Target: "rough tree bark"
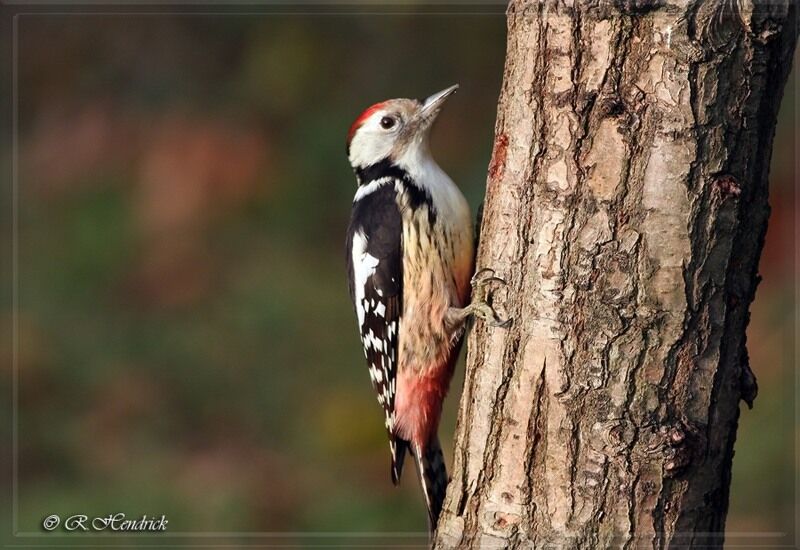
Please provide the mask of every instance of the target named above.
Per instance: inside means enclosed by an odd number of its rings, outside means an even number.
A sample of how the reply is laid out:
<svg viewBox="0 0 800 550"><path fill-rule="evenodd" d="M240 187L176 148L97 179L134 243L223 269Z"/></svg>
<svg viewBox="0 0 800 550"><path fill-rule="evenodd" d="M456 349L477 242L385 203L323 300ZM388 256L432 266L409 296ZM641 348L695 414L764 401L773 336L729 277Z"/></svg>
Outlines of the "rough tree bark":
<svg viewBox="0 0 800 550"><path fill-rule="evenodd" d="M748 312L758 281L757 266L769 214L767 177L777 111L796 42L796 9L792 0L761 2L742 0L679 2L542 0L513 2L508 9L507 57L481 232L478 267L492 267L509 282L494 297L515 323L508 330L477 324L468 341L467 372L460 408L452 478L435 542L437 548L563 546L578 548L722 545L740 398L751 404L757 390L744 347Z"/></svg>

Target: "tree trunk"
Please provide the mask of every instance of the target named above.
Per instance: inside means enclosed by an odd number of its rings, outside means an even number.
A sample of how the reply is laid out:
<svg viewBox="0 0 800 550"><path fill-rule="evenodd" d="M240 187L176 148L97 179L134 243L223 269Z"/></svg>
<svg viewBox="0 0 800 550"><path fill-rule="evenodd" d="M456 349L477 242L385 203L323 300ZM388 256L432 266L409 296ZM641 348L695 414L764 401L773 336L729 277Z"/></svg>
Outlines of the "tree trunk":
<svg viewBox="0 0 800 550"><path fill-rule="evenodd" d="M466 378L460 409L452 477L435 541L436 548L563 546L578 548L722 545L740 398L751 404L757 388L748 364L745 334L769 212L767 179L776 115L797 38L794 1L731 0L672 3L626 0L597 2L542 0L509 5L507 55L477 265L492 268L509 283L495 293L495 305L515 320L508 330L477 323L469 337Z"/></svg>

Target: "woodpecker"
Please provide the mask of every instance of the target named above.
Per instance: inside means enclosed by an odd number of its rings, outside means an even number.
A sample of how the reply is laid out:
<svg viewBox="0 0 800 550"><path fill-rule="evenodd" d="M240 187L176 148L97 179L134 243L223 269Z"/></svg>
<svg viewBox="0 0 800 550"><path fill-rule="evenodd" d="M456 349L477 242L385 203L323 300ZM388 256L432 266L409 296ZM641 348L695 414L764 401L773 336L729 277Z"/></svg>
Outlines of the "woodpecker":
<svg viewBox="0 0 800 550"><path fill-rule="evenodd" d="M357 180L346 244L349 288L372 384L385 417L391 452L391 480L398 485L406 452L413 454L423 491L431 531L435 528L442 506L448 479L437 431L443 403L455 367L466 319L473 314L496 326L506 326L486 301L469 302L471 287L502 280L494 276L480 277L491 270L482 270L471 279L475 261L472 220L469 205L460 190L432 158L429 149L429 133L445 100L459 88L456 84L423 100L391 99L368 107L351 125L347 138L347 154Z"/></svg>

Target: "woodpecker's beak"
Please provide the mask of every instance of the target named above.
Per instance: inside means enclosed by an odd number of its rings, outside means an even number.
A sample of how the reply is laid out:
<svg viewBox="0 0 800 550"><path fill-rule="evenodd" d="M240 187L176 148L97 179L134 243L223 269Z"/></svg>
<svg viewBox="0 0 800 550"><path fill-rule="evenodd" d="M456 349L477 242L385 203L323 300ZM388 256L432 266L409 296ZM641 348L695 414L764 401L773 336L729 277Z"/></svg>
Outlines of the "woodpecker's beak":
<svg viewBox="0 0 800 550"><path fill-rule="evenodd" d="M438 114L445 100L457 90L459 86L457 84L432 95L425 100L420 111L420 118L429 125L433 122Z"/></svg>

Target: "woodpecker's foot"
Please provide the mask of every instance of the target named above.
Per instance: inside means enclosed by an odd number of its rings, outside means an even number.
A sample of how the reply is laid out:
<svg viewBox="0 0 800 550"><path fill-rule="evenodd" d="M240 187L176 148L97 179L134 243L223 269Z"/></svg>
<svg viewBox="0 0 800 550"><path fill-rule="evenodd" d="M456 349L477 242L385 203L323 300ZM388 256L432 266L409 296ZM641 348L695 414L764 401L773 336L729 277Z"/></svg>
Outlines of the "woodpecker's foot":
<svg viewBox="0 0 800 550"><path fill-rule="evenodd" d="M504 285L508 283L503 279L495 276L495 271L490 268L482 268L474 274L470 281L473 291L490 284L496 282Z"/></svg>
<svg viewBox="0 0 800 550"><path fill-rule="evenodd" d="M485 301L478 301L472 303L464 309L465 314L482 319L488 326L506 328L512 324L512 319L502 319L492 307L490 304Z"/></svg>
<svg viewBox="0 0 800 550"><path fill-rule="evenodd" d="M495 270L488 268L484 268L475 273L471 280L472 292L472 302L464 308L449 308L445 317L446 324L455 332L460 331L468 317L479 318L492 327L507 327L511 325L512 319L503 319L492 306L493 298L496 288L492 288L494 282L501 286L508 284L502 278L495 276Z"/></svg>
<svg viewBox="0 0 800 550"><path fill-rule="evenodd" d="M485 322L491 326L498 327L509 327L512 321L511 319L502 319L492 306L494 294L498 286L504 286L507 284L505 280L495 275L495 271L490 268L484 268L477 271L471 280L472 292L472 303L465 308L466 314L481 318Z"/></svg>

